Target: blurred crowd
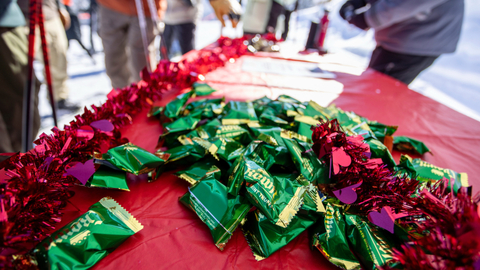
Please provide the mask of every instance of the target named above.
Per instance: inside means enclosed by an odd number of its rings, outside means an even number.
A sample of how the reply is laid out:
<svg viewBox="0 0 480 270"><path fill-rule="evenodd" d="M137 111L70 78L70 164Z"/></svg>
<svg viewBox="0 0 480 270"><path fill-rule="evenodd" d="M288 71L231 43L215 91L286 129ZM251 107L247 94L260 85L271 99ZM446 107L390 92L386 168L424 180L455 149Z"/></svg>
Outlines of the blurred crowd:
<svg viewBox="0 0 480 270"><path fill-rule="evenodd" d="M67 52L69 40L77 40L90 56L96 52L92 44L88 48L82 42L80 27L78 2L87 3L87 9L81 12L88 12L92 31L97 30L103 44L106 72L113 88L121 88L140 80L140 73L144 68L153 69L157 53L154 41L157 36L161 37L159 53L165 60L173 56L173 44L178 43L182 55L194 49L196 27L204 8L202 0L41 0L46 43L53 91L53 101L58 109L76 112L81 108L69 99L67 67ZM369 67L409 84L421 71L429 67L441 54L455 51L459 38L464 12L463 0L425 0L420 3L414 0L346 0L340 11L340 16L349 23L361 29L374 29L377 46L372 55ZM38 92L41 84L33 73L32 84L27 85L28 53L28 36L30 32L30 4L35 0L0 0L0 94L0 154L22 151L22 139L27 139L21 131L25 123L24 111L24 92L29 88L33 90L33 112L31 122L33 138L41 126L38 111ZM299 6L299 0L249 0L245 3L237 0L209 0L209 4L218 20L225 26L228 19L234 28L242 17L244 34L262 34L275 31L278 24L283 23L281 38L287 39L290 16ZM34 39L35 59L43 61L41 38L37 23ZM315 27L312 35L317 41L321 27ZM331 0L312 0L319 5ZM312 25L326 21L316 21ZM319 47L318 43L312 47ZM281 15L284 19L279 21Z"/></svg>

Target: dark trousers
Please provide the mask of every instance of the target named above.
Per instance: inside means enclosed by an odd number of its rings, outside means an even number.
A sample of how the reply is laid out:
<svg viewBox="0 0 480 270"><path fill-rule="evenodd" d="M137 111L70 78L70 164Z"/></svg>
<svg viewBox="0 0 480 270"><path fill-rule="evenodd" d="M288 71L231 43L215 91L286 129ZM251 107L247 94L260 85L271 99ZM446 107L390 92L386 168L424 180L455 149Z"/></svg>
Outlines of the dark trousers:
<svg viewBox="0 0 480 270"><path fill-rule="evenodd" d="M438 56L421 56L404 54L392 52L380 47L376 47L372 54L369 65L369 67L399 80L408 85L418 76L420 72L431 66Z"/></svg>
<svg viewBox="0 0 480 270"><path fill-rule="evenodd" d="M172 42L176 39L179 41L182 55L194 49L195 41L195 33L196 25L193 23L187 23L183 24L173 25L165 24L163 36L169 55L171 52Z"/></svg>
<svg viewBox="0 0 480 270"><path fill-rule="evenodd" d="M282 34L282 39L286 39L288 34L289 28L289 23L292 12L292 11L288 10L278 3L274 1L273 1L269 16L269 17L266 28L266 32L274 32L275 29L277 24L278 18L281 14L285 14L284 27L284 31Z"/></svg>

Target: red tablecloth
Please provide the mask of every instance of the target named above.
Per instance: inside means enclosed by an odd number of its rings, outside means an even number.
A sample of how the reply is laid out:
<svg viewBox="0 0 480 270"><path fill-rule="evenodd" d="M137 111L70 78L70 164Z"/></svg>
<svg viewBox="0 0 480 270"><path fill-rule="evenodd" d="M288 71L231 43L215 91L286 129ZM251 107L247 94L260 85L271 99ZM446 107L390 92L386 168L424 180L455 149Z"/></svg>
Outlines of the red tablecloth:
<svg viewBox="0 0 480 270"><path fill-rule="evenodd" d="M235 100L255 99L264 96L275 98L281 94L286 94L303 101L313 100L321 104L334 99L338 95L334 102L340 108L386 124L398 125L400 129L394 134L408 136L424 141L434 154L426 154L423 159L437 166L468 173L475 192L479 188L480 157L477 153L480 148L480 123L456 112L441 104L410 90L404 85L382 74L369 70L359 76L335 71L336 80L310 79L306 81L321 85L320 89L306 85L301 78L295 77L267 75L258 73L253 74L242 70L243 57L238 60L207 75L206 81L219 91L213 94ZM256 262L240 230L236 231L223 252L216 248L206 225L191 211L178 202L178 197L187 192L187 183L166 172L159 181L147 183L145 177L129 178L130 192L97 189L77 188L72 201L82 212L76 210L71 207L67 208L60 227L87 210L89 206L105 196L111 196L129 211L145 226L143 230L130 238L111 254L96 265L94 269L298 269L338 269L327 261L318 251L309 249L308 233L303 233L289 244L265 260ZM122 132L131 142L150 151L154 151L161 129L159 121L147 119L146 110L135 117L133 125L126 127ZM172 92L163 102L178 94ZM187 57L195 57L195 52L191 52ZM399 153L394 153L394 157L398 160ZM329 90L329 85L333 85L334 91Z"/></svg>

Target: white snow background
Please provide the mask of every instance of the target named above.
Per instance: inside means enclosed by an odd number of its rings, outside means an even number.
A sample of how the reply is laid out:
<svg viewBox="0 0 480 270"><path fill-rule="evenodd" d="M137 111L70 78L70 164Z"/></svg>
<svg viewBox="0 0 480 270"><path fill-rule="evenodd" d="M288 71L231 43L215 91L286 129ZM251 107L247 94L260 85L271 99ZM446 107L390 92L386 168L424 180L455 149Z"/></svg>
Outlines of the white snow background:
<svg viewBox="0 0 480 270"><path fill-rule="evenodd" d="M480 7L475 0L465 0L465 16L460 40L456 53L443 55L428 69L422 73L410 86L410 88L478 121L480 121L480 14ZM351 59L352 64L366 67L375 44L373 37L373 30L363 31L346 23L338 14L338 10L345 0L333 0L327 4L313 6L293 13L290 22L290 31L286 41L293 48L303 49L308 33L311 20L318 22L322 15L323 7L328 8L331 12L329 17L330 21L325 43L327 51L346 55ZM106 95L111 89L110 81L105 72L104 58L101 40L95 32L92 39L97 52L91 59L75 40L71 41L67 56L69 77L68 84L70 90L69 101L88 107L93 104L100 105L106 100ZM215 41L220 35L221 28L220 24L214 17L208 1L204 1L204 19L197 23L196 42L196 49L201 48ZM53 119L44 84L42 85L39 108L42 119L42 124L40 132L50 133L53 126ZM75 113L61 110L57 112L60 128L69 123L79 111ZM86 47L90 48L88 19L82 19L82 40ZM223 30L223 34L232 37L241 35L241 23L235 31L228 27ZM35 63L36 75L42 80L42 63Z"/></svg>

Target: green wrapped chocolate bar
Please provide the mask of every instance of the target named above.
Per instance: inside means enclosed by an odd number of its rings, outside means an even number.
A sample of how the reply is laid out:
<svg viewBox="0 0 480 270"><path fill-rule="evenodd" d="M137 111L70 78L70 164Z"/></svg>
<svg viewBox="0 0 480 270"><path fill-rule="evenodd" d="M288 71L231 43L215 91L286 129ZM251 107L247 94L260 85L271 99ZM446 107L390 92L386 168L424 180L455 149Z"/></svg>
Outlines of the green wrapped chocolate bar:
<svg viewBox="0 0 480 270"><path fill-rule="evenodd" d="M395 247L395 243L401 243L394 235L378 228L378 227L369 222L364 218L357 215L351 215L347 214L345 217L347 229L346 234L351 244L351 248L357 256L357 258L361 261L362 265L368 269L380 269L388 263L392 259L393 247Z"/></svg>
<svg viewBox="0 0 480 270"><path fill-rule="evenodd" d="M399 166L397 167L397 171L405 173L411 178L416 177L417 180L423 182L428 182L437 181L445 178L449 180L449 189L452 184L455 193L462 187L469 187L468 175L465 173L458 173L450 169L446 169L435 166L427 162L420 159L413 159L407 155L402 155Z"/></svg>
<svg viewBox="0 0 480 270"><path fill-rule="evenodd" d="M292 219L296 214L303 203L303 196L307 189L308 188L295 181L286 181L283 179L272 176L262 167L258 164L251 160L246 159L245 164L245 172L244 177L246 184L247 197L253 205L260 209L265 216L266 216L278 226L285 228L287 227Z"/></svg>
<svg viewBox="0 0 480 270"><path fill-rule="evenodd" d="M312 145L298 140L284 138L284 142L287 146L295 165L302 175L312 183L315 184L330 184L329 172L329 168L318 159L313 151L306 151L311 149Z"/></svg>
<svg viewBox="0 0 480 270"><path fill-rule="evenodd" d="M371 121L366 119L367 118L361 118L366 120L367 123L370 128L374 133L376 138L383 143L385 143L385 137L390 136L391 136L395 133L398 128L398 126L385 125L376 121Z"/></svg>
<svg viewBox="0 0 480 270"><path fill-rule="evenodd" d="M193 185L200 181L204 177L206 177L213 174L215 179L220 180L221 172L219 168L215 165L216 161L212 158L204 158L195 163L187 169L175 172L174 175L184 180Z"/></svg>
<svg viewBox="0 0 480 270"><path fill-rule="evenodd" d="M241 196L231 197L228 196L226 187L211 175L210 175L189 188L188 192L178 200L194 211L199 217L210 229L215 245L222 251L224 248L236 229L244 219L251 207L247 200Z"/></svg>
<svg viewBox="0 0 480 270"><path fill-rule="evenodd" d="M289 154L286 148L281 146L273 146L261 141L256 140L249 144L239 158L236 159L234 163L230 168L228 175L229 175L227 187L228 187L229 193L235 196L239 194L240 189L243 185L248 168L246 165L247 160L255 163L266 170L268 170L274 165L282 166L288 168L292 167L291 160L288 154Z"/></svg>
<svg viewBox="0 0 480 270"><path fill-rule="evenodd" d="M385 145L378 140L373 137L370 137L365 139L365 140L368 144L369 145L371 154L371 158L381 158L383 162L391 168L395 167L396 164L390 152Z"/></svg>
<svg viewBox="0 0 480 270"><path fill-rule="evenodd" d="M259 123L249 123L247 126L252 132L256 139L263 141L271 145L276 146L280 145L281 146L286 146L283 141L283 138L297 138L304 141L310 141L310 139L304 136L291 131L283 129L279 127L275 126L260 125Z"/></svg>
<svg viewBox="0 0 480 270"><path fill-rule="evenodd" d="M165 107L163 111L163 114L168 118L176 118L180 116L183 109L188 100L192 95L195 92L191 91L177 96L174 100L170 101Z"/></svg>
<svg viewBox="0 0 480 270"><path fill-rule="evenodd" d="M327 203L325 216L322 222L317 223L313 231L313 246L317 248L330 262L343 269L362 269L361 265L357 258L352 253L348 242L348 238L346 233L347 227L344 216L339 207L333 206L329 203Z"/></svg>
<svg viewBox="0 0 480 270"><path fill-rule="evenodd" d="M200 120L199 118L190 115L186 115L188 116L181 117L176 120L173 122L164 125L165 130L169 133L176 133L184 131L189 131L194 129Z"/></svg>
<svg viewBox="0 0 480 270"><path fill-rule="evenodd" d="M89 180L86 185L88 187L96 187L105 188L118 189L123 190L130 191L127 185L126 180L126 172L122 170L116 170L109 168L105 166L100 166Z"/></svg>
<svg viewBox="0 0 480 270"><path fill-rule="evenodd" d="M36 259L38 266L41 270L72 269L88 269L110 253L129 237L144 228L134 217L115 201L111 198L105 197L90 207L89 211L43 240L32 252L32 256Z"/></svg>
<svg viewBox="0 0 480 270"><path fill-rule="evenodd" d="M225 115L222 118L222 125L237 125L252 122L259 122L253 106L252 102L229 101L225 107L224 111Z"/></svg>
<svg viewBox="0 0 480 270"><path fill-rule="evenodd" d="M225 105L224 100L225 102L224 98L220 98L222 99L202 99L194 101L193 101L186 106L186 112L193 113L198 117L205 118L209 118L209 119L221 114Z"/></svg>
<svg viewBox="0 0 480 270"><path fill-rule="evenodd" d="M414 152L414 153L422 155L428 152L430 152L429 148L422 142L405 136L394 136L393 143L394 149L401 151L407 151Z"/></svg>
<svg viewBox="0 0 480 270"><path fill-rule="evenodd" d="M196 83L193 83L192 89L198 97L199 96L206 96L211 94L216 91L216 90L206 83L194 82Z"/></svg>
<svg viewBox="0 0 480 270"><path fill-rule="evenodd" d="M281 118L276 116L277 115L274 109L268 107L266 108L265 108L259 118L261 124L270 125L287 126L290 124L285 120Z"/></svg>
<svg viewBox="0 0 480 270"><path fill-rule="evenodd" d="M141 148L130 143L126 143L126 144L115 147L111 149L105 154L103 154L102 158L110 163L120 169L137 175L145 173L152 171L157 167L158 167L167 161Z"/></svg>
<svg viewBox="0 0 480 270"><path fill-rule="evenodd" d="M239 157L243 153L244 149L243 145L237 142L232 139L226 138L222 138L214 137L206 140L198 137L191 140L203 147L218 160L220 158L226 161L232 161Z"/></svg>
<svg viewBox="0 0 480 270"><path fill-rule="evenodd" d="M199 160L205 156L206 150L201 146L197 144L186 144L188 145L183 145L172 148L164 152L158 151L154 154L159 155L169 154L170 155L164 166L171 166L175 165L176 166L180 165L191 164Z"/></svg>
<svg viewBox="0 0 480 270"><path fill-rule="evenodd" d="M315 223L319 216L317 215L309 215L307 211L299 213L298 215L294 217L287 228L279 227L265 216L261 211L257 210L248 214L246 222L242 227L243 232L256 260L259 261L268 257L273 253L288 244L292 240L303 232ZM303 205L300 211L304 209Z"/></svg>

